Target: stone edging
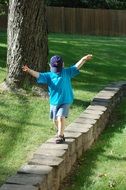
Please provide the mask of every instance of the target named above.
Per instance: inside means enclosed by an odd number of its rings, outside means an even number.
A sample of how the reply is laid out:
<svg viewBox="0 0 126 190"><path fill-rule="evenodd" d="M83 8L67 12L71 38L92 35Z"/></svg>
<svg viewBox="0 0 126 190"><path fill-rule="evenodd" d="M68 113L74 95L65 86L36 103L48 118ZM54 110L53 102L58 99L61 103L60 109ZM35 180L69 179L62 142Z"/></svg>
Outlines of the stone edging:
<svg viewBox="0 0 126 190"><path fill-rule="evenodd" d="M65 129L65 133L66 141L64 144L55 144L55 138L51 138L41 145L33 155L32 159L27 163L20 168L15 175L10 177L6 182L0 189L1 190L58 190L63 180L68 174L71 170L77 159L81 157L83 152L90 148L92 144L98 137L108 123L111 113L116 105L121 101L124 96L126 96L126 81L119 81L121 82L111 84L98 93L91 103L84 112L82 112L78 118Z"/></svg>

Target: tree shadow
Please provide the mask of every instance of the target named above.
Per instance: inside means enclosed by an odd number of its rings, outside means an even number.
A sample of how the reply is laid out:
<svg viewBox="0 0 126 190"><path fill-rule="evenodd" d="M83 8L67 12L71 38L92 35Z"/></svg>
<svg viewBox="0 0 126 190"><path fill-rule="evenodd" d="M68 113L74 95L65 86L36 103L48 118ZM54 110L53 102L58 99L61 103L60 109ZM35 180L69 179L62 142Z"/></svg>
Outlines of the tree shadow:
<svg viewBox="0 0 126 190"><path fill-rule="evenodd" d="M6 67L6 63L7 55L6 57L7 52L7 48L5 47L0 47L0 66L1 68L5 68Z"/></svg>
<svg viewBox="0 0 126 190"><path fill-rule="evenodd" d="M5 68L6 66L7 52L7 46L6 48L7 40L7 36L6 32L0 32L0 67Z"/></svg>
<svg viewBox="0 0 126 190"><path fill-rule="evenodd" d="M110 160L121 161L126 161L126 156L117 156L107 155L103 155L104 157Z"/></svg>
<svg viewBox="0 0 126 190"><path fill-rule="evenodd" d="M3 175L3 177L0 177L0 179L3 181L0 181L1 185L4 182L5 178L14 172L15 170L13 166L10 167L9 164L8 160L12 152L16 149L17 143L20 139L21 135L22 134L25 127L25 122L27 122L30 118L30 112L28 112L29 106L29 102L27 97L25 96L20 96L20 98L15 95L15 98L18 98L18 105L13 106L13 101L12 103L14 96L13 98L10 96L9 98L12 100L8 101L6 98L2 99L2 96L0 101L1 111L0 116L1 120L0 125L0 132L2 137L3 135L2 143L3 145L0 151L0 175ZM9 113L10 111L11 113L13 109L19 109L19 113L18 115L16 111L11 115ZM14 115L15 118L17 118L18 123L16 123L15 119L11 118ZM5 163L7 163L8 166L4 172ZM24 123L22 125L21 123L23 119ZM14 161L13 161L14 163L16 162ZM16 113L16 117L15 115Z"/></svg>
<svg viewBox="0 0 126 190"><path fill-rule="evenodd" d="M30 126L42 127L42 124L40 124L32 122L32 123L28 121L30 119L26 118L28 119L22 121L22 119L19 120L19 118L15 119L10 116L0 113L0 118L3 118L18 125L20 124L21 125L30 125L28 126L32 125Z"/></svg>
<svg viewBox="0 0 126 190"><path fill-rule="evenodd" d="M76 99L75 97L73 105L74 104L76 106L85 108L89 106L90 105L90 101L83 101L79 99Z"/></svg>
<svg viewBox="0 0 126 190"><path fill-rule="evenodd" d="M4 153L5 158L7 154L12 151L12 150L16 144L15 142L18 141L18 135L19 135L23 132L25 125L24 125L30 118L30 112L28 112L29 108L28 99L26 96L20 96L19 101L19 106L15 105L18 107L14 109L19 109L20 114L17 114L17 119L18 120L11 118L10 114L9 116L9 111L12 112L11 108L12 109L13 109L11 105L12 102L8 103L8 101L2 102L0 102L0 105L3 107L4 113L0 113L1 121L3 120L8 121L4 124L2 121L0 124L1 132L5 132L9 133L9 136L13 138L5 138L4 148L3 151L5 154ZM16 126L16 127L14 126L17 122L15 121L18 121L19 124L21 124L21 125ZM9 124L13 122L14 125L11 125ZM23 120L23 125L20 123L22 122ZM8 151L5 152L6 148ZM25 107L24 109L24 105L25 103ZM9 148L8 150L8 146L9 144ZM16 114L16 113L17 112L13 113ZM27 101L27 105L26 103ZM26 116L27 114L27 118ZM13 99L12 100L13 102Z"/></svg>

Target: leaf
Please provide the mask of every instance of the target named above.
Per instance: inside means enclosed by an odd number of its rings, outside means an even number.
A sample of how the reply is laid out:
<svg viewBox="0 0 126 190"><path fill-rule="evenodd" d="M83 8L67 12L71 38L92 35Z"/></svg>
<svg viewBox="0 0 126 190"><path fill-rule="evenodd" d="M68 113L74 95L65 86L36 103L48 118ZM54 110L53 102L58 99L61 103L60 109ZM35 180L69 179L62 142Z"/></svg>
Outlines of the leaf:
<svg viewBox="0 0 126 190"><path fill-rule="evenodd" d="M98 177L106 177L108 175L105 173L101 173L103 174L99 174Z"/></svg>

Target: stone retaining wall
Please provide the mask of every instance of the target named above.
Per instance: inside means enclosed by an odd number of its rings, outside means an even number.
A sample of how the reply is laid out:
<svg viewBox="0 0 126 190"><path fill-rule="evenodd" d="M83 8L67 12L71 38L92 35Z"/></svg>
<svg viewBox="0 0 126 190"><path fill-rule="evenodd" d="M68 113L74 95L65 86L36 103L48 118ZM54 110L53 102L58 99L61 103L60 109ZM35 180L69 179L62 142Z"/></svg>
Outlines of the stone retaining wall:
<svg viewBox="0 0 126 190"><path fill-rule="evenodd" d="M82 155L82 153L89 149L93 142L96 140L107 124L110 118L111 113L115 107L122 99L126 94L126 81L121 81L123 82L114 83L105 88L99 92L85 111L81 113L79 117L65 129L65 133L66 141L64 144L55 144L55 138L51 138L41 145L33 155L32 159L27 163L20 168L15 175L10 177L6 182L0 189L1 190L59 190L60 185L71 170L77 159L79 159Z"/></svg>

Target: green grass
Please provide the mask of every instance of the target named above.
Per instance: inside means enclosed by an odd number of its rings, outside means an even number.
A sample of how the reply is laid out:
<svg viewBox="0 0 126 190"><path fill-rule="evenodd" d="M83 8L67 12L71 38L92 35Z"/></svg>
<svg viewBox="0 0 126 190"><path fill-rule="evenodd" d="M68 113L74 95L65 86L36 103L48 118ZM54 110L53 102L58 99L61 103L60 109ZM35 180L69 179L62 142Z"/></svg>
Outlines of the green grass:
<svg viewBox="0 0 126 190"><path fill-rule="evenodd" d="M126 98L116 110L115 109L114 116L112 119L112 123L108 126L98 140L92 147L92 148L85 153L79 163L78 169L76 166L76 171L71 177L71 179L64 189L63 187L62 190L111 190L109 189L118 190L125 190L126 188L126 153L125 149L126 145Z"/></svg>
<svg viewBox="0 0 126 190"><path fill-rule="evenodd" d="M49 58L55 54L59 54L63 57L66 67L77 62L82 56L88 53L92 53L94 57L93 60L84 65L79 76L76 77L73 81L73 83L75 98L74 104L71 106L69 118L67 121L67 125L74 120L80 113L83 110L90 104L90 102L98 91L102 89L109 83L115 81L122 80L126 80L125 70L126 68L125 59L126 61L126 47L125 42L126 38L112 37L106 38L108 37L78 36L69 35L53 34L49 34ZM16 172L19 167L30 158L32 154L39 145L54 134L54 132L51 121L48 118L49 107L48 100L44 100L39 97L29 96L22 96L11 94L2 93L0 96L0 185L4 182L8 176ZM6 33L0 33L0 82L2 82L6 75L6 53L7 49L6 38Z"/></svg>

